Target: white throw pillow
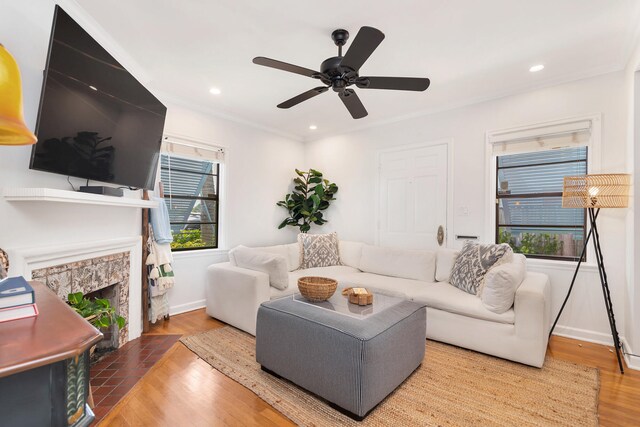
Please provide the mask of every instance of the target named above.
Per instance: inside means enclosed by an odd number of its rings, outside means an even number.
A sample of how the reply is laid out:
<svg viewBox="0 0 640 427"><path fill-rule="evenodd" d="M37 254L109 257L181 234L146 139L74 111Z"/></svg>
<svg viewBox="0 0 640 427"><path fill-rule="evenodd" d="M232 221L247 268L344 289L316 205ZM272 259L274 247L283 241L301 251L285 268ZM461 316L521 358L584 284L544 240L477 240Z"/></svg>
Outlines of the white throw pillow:
<svg viewBox="0 0 640 427"><path fill-rule="evenodd" d="M459 251L454 249L438 248L436 254L436 268L435 277L436 281L441 282L449 282L452 269Z"/></svg>
<svg viewBox="0 0 640 427"><path fill-rule="evenodd" d="M363 248L360 269L365 272L378 274L395 277L424 281L429 282L433 282L435 277L435 252L424 250L410 250L364 245Z"/></svg>
<svg viewBox="0 0 640 427"><path fill-rule="evenodd" d="M362 252L364 245L365 244L360 242L346 241L341 240L339 243L339 249L340 261L342 265L344 265L359 269L361 264Z"/></svg>
<svg viewBox="0 0 640 427"><path fill-rule="evenodd" d="M250 249L268 253L273 254L279 255L285 257L287 260L288 265L287 266L288 271L292 271L291 267L289 264L289 251L286 245L273 245L275 246L260 247L248 248Z"/></svg>
<svg viewBox="0 0 640 427"><path fill-rule="evenodd" d="M484 306L489 310L496 313L501 314L507 311L513 306L516 292L523 280L526 274L526 257L521 254L513 254L511 261L506 263L501 264L492 268L486 273L484 286L480 297Z"/></svg>
<svg viewBox="0 0 640 427"><path fill-rule="evenodd" d="M268 274L270 285L278 289L283 290L287 288L289 283L288 276L288 265L287 258L281 255L262 251L257 249L240 246L229 251L229 256L231 263L239 267L262 272Z"/></svg>
<svg viewBox="0 0 640 427"><path fill-rule="evenodd" d="M301 255L300 242L284 245L287 249L289 265L289 271L293 271L299 269L301 266Z"/></svg>

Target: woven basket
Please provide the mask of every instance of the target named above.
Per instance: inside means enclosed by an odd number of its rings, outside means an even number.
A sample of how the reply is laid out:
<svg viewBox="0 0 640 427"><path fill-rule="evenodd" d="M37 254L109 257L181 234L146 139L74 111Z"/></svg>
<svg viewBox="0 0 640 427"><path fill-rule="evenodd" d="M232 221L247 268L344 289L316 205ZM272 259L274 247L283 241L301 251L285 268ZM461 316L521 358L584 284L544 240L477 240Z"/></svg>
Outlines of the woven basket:
<svg viewBox="0 0 640 427"><path fill-rule="evenodd" d="M331 278L317 277L303 277L298 279L298 287L302 295L307 299L314 302L327 300L333 295L337 287L337 281Z"/></svg>

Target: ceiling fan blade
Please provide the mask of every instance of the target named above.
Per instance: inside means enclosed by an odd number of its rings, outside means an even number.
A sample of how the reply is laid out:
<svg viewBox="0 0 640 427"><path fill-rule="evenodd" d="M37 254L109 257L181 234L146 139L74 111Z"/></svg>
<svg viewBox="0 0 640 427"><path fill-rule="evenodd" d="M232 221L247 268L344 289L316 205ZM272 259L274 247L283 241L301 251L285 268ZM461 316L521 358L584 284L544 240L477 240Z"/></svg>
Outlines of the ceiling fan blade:
<svg viewBox="0 0 640 427"><path fill-rule="evenodd" d="M383 89L394 90L417 91L424 91L430 86L430 80L427 78L393 77L361 77L356 80L357 87L365 89Z"/></svg>
<svg viewBox="0 0 640 427"><path fill-rule="evenodd" d="M318 95L327 91L328 87L321 86L323 87L317 87L296 96L288 100L283 102L277 106L278 108L287 109Z"/></svg>
<svg viewBox="0 0 640 427"><path fill-rule="evenodd" d="M314 78L318 78L322 75L319 72L309 69L291 64L276 60L268 58L262 57L256 57L253 59L253 63L264 66L273 68Z"/></svg>
<svg viewBox="0 0 640 427"><path fill-rule="evenodd" d="M375 28L365 26L360 29L344 57L342 58L341 65L357 71L364 63L383 40L385 36L381 31Z"/></svg>
<svg viewBox="0 0 640 427"><path fill-rule="evenodd" d="M346 89L338 94L340 98L354 119L362 118L368 115L368 113L355 92L351 89Z"/></svg>

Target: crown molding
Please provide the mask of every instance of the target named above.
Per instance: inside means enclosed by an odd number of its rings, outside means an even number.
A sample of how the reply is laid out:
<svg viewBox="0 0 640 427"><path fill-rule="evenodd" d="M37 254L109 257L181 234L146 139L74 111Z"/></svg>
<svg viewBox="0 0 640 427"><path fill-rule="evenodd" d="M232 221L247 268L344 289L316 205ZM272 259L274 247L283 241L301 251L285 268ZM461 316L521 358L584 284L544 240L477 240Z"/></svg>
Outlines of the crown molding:
<svg viewBox="0 0 640 427"><path fill-rule="evenodd" d="M157 90L153 92L156 93L162 101L172 105L178 106L204 114L209 115L238 124L245 126L264 132L270 133L274 135L292 140L298 142L305 142L301 136L274 128L258 124L238 116L227 114L213 108L189 101L183 98L176 97L171 94L160 90Z"/></svg>
<svg viewBox="0 0 640 427"><path fill-rule="evenodd" d="M77 0L58 0L57 3L93 37L120 63L155 95L169 103L210 115L239 124L299 142L303 141L301 137L288 132L254 123L244 118L224 113L172 95L157 88L152 84L153 79L143 66L138 62L80 5Z"/></svg>
<svg viewBox="0 0 640 427"><path fill-rule="evenodd" d="M304 142L312 142L347 134L367 130L401 122L412 119L419 118L472 106L520 94L552 87L596 77L623 71L625 66L622 64L611 64L607 66L598 67L582 73L561 76L540 81L534 84L527 84L515 86L504 91L489 95L476 97L431 108L420 110L416 112L353 127L345 127L339 130L322 134L317 134L312 138L305 137Z"/></svg>
<svg viewBox="0 0 640 427"><path fill-rule="evenodd" d="M86 31L126 69L142 83L146 85L152 81L151 77L144 67L131 56L86 10L79 4L77 0L57 0L56 3L61 7Z"/></svg>

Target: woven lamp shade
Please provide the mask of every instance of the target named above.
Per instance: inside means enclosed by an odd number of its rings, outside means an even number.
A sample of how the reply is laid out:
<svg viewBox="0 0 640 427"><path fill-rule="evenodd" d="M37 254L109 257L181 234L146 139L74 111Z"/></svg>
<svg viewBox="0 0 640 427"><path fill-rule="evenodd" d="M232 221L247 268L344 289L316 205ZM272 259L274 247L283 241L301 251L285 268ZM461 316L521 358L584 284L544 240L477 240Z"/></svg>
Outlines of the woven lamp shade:
<svg viewBox="0 0 640 427"><path fill-rule="evenodd" d="M563 208L624 208L628 207L631 178L629 174L590 174L579 176L569 176L564 178L564 184L562 200L562 204Z"/></svg>

